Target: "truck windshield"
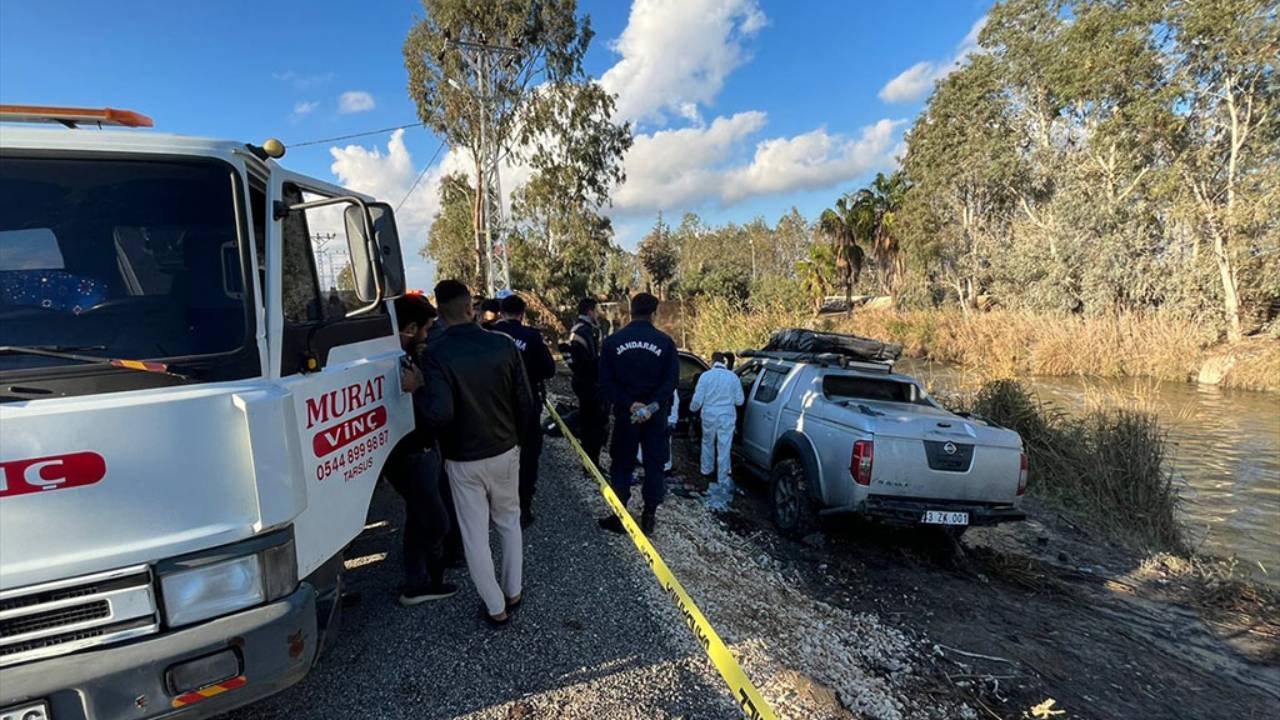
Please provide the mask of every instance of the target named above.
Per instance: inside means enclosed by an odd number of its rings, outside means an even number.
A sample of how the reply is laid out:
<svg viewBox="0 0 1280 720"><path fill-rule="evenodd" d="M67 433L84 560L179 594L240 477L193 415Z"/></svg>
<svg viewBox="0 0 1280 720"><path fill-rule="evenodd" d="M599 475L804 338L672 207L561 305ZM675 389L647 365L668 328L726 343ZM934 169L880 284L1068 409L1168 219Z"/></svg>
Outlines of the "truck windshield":
<svg viewBox="0 0 1280 720"><path fill-rule="evenodd" d="M204 161L151 161L7 157L0 164L0 346L80 347L79 354L126 359L176 358L226 353L244 346L248 326L232 172L226 164ZM0 371L75 364L74 360L21 353L0 354Z"/></svg>

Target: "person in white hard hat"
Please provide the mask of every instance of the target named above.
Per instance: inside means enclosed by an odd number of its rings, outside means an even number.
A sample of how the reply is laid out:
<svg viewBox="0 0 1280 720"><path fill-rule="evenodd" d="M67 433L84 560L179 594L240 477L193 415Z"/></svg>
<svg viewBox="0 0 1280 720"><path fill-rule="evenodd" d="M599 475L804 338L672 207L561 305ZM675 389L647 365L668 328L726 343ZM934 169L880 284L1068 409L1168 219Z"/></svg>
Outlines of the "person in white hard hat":
<svg viewBox="0 0 1280 720"><path fill-rule="evenodd" d="M700 471L705 478L715 472L716 480L708 489L706 504L712 510L725 511L733 496L734 486L731 474L730 452L737 418L737 407L744 403L744 395L740 379L727 367L726 356L718 352L713 354L713 367L699 376L690 406L691 412L701 412L702 428L702 441Z"/></svg>

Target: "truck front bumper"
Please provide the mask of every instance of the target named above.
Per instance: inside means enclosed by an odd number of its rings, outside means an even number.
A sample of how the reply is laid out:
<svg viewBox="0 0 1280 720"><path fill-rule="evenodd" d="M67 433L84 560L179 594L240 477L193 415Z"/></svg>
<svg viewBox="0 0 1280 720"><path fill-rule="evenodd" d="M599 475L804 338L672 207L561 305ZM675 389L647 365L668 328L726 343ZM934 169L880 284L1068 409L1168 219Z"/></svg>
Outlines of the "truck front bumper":
<svg viewBox="0 0 1280 720"><path fill-rule="evenodd" d="M0 670L0 709L41 701L47 702L52 720L140 720L152 718L201 718L220 714L280 691L301 679L311 667L317 648L315 590L305 582L294 593L274 603L211 620L193 627L163 633L122 645L56 657ZM168 671L186 662L228 651L234 653L239 663L239 677L199 691L182 693L169 686Z"/></svg>
<svg viewBox="0 0 1280 720"><path fill-rule="evenodd" d="M999 505L995 506L949 501L932 501L917 499L897 499L878 496L871 496L857 510L860 514L890 523L912 525L921 523L926 511L968 512L970 526L990 526L1005 522L1025 520L1026 514L1018 508L1010 505Z"/></svg>

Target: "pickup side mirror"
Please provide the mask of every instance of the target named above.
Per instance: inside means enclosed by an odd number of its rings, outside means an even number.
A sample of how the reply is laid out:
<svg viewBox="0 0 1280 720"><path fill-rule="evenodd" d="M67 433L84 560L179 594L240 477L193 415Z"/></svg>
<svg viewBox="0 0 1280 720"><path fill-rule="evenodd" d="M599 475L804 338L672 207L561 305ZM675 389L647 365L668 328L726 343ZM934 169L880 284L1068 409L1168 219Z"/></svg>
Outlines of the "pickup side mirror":
<svg viewBox="0 0 1280 720"><path fill-rule="evenodd" d="M366 236L364 208L357 205L349 205L344 212L356 294L361 301L370 302L378 298L376 274L381 273L382 287L382 299L392 299L404 294L406 282L397 229L392 208L385 203L367 203L369 226L373 228L374 238L371 244Z"/></svg>

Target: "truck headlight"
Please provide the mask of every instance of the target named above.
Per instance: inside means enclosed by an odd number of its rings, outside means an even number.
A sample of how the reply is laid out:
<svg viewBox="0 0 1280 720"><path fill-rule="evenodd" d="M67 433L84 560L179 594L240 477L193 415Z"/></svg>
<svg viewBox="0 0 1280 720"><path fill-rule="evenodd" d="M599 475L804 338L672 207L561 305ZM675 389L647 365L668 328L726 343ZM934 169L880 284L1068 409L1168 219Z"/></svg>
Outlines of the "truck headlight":
<svg viewBox="0 0 1280 720"><path fill-rule="evenodd" d="M170 626L180 626L219 616L265 602L265 593L260 556L254 554L163 576L161 582L165 611Z"/></svg>
<svg viewBox="0 0 1280 720"><path fill-rule="evenodd" d="M204 563L197 557L177 564L179 569L160 573L160 585L167 622L172 627L187 625L234 612L278 599L292 592L298 585L294 541L290 539L263 547L259 540L243 543L248 554ZM218 554L224 558L228 553L225 549Z"/></svg>

